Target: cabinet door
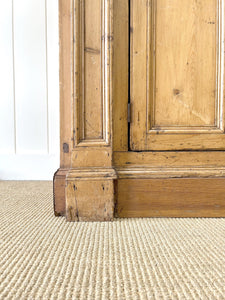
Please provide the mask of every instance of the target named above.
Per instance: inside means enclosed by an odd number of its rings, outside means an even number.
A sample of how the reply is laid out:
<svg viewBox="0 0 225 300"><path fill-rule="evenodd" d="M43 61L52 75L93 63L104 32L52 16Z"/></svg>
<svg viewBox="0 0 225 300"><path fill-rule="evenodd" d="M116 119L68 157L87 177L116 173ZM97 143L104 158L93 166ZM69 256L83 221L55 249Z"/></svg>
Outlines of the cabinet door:
<svg viewBox="0 0 225 300"><path fill-rule="evenodd" d="M130 149L135 150L225 150L223 85L224 63L224 0L131 0L130 11L130 90L131 112L130 139Z"/></svg>

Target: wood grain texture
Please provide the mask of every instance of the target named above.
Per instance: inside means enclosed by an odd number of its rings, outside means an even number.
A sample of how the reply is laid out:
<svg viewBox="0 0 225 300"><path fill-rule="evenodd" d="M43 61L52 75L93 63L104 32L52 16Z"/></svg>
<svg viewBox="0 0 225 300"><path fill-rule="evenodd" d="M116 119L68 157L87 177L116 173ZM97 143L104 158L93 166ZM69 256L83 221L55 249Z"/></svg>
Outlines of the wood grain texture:
<svg viewBox="0 0 225 300"><path fill-rule="evenodd" d="M113 220L114 214L114 179L116 179L116 175L114 170L109 168L108 169L91 168L87 169L74 169L70 171L67 177L66 192L66 216L68 221L109 221Z"/></svg>
<svg viewBox="0 0 225 300"><path fill-rule="evenodd" d="M66 191L67 199L68 203L66 212L67 220L70 221L112 221L114 216L114 186L112 181L108 180L109 181L100 180L96 181L91 179L90 181L76 181L67 183Z"/></svg>
<svg viewBox="0 0 225 300"><path fill-rule="evenodd" d="M111 147L87 147L83 148L83 152L79 146L78 148L74 148L73 152L72 150L71 166L74 168L83 167L81 168L94 167L100 167L98 166L105 167L111 167L112 165L112 151Z"/></svg>
<svg viewBox="0 0 225 300"><path fill-rule="evenodd" d="M128 28L129 12L128 1L74 0L70 7L66 3L67 15L65 28L70 25L70 29L65 34L65 58L63 65L68 77L62 76L63 81L74 80L67 88L68 97L63 115L66 137L70 138L70 143L65 140L63 150L68 156L69 171L62 174L62 169L56 174L65 176L65 214L68 221L111 221L113 217L115 202L118 217L129 217L170 216L175 217L214 217L225 216L224 186L225 182L225 151L208 151L225 149L225 143L223 131L223 100L217 108L216 102L222 94L222 76L218 67L223 60L223 55L220 50L220 63L218 46L223 44L221 38L222 26L218 12L222 14L223 1L207 0L205 8L199 1L184 1L184 11L180 2L167 0L131 1L131 49L131 78L130 85L132 109L131 122L131 149L142 151L136 152L128 151L128 133L127 114L128 92L128 57L129 43ZM162 83L156 80L159 67L167 90L180 79L187 90L187 104L206 116L207 122L202 122L184 106L178 115L179 100L174 107L174 112L169 115L168 123L163 123L168 109L172 110L172 99L181 97L179 88L172 86L173 96L169 95L165 108L162 104L162 93L159 100L147 98L152 92L150 82L162 89ZM152 108L151 102L163 115L155 115L155 120L148 117ZM192 59L184 72L180 72L188 54ZM170 76L172 71L166 72L165 63L167 59L170 63L170 67L176 73ZM209 35L209 48L204 53L203 48L207 35ZM218 81L213 93L209 95L207 88L212 90L212 81ZM155 58L150 52L153 40L156 46ZM199 76L205 72L207 59L210 73L205 76ZM184 31L188 13L192 14L186 31ZM177 35L173 31L164 37L168 25L172 31L177 30ZM183 44L194 48L186 49L180 54ZM216 15L217 20L212 19L207 24L203 21ZM156 53L163 39L165 38L165 45ZM154 27L148 24L155 24L156 36L151 36ZM148 71L153 67L156 73ZM177 61L172 62L176 53ZM66 66L65 62L70 63L72 58L72 64ZM74 50L69 40L74 42ZM193 84L196 78L198 87ZM215 118L219 113L220 121ZM205 92L207 97L201 100ZM193 151L175 151L185 149ZM197 45L198 38L202 45ZM202 62L197 61L202 55ZM192 131L184 133L187 128ZM206 82L210 83L205 90ZM199 33L201 27L203 36ZM168 47L167 53L163 47ZM59 185L64 184L63 179ZM71 150L71 139L73 143ZM192 70L190 74L188 68Z"/></svg>
<svg viewBox="0 0 225 300"><path fill-rule="evenodd" d="M154 167L158 168L165 167L175 167L173 168L182 167L214 167L216 168L225 167L225 151L189 151L183 152L185 151L151 152L134 152L131 151L127 152L113 152L113 164L116 168L121 167L128 166L135 167L139 166L144 167Z"/></svg>
<svg viewBox="0 0 225 300"><path fill-rule="evenodd" d="M148 0L146 6L146 1L131 1L131 95L132 111L131 134L131 149L136 150L178 150L225 149L224 132L224 112L223 85L224 53L223 49L224 33L224 4L222 0L208 0L203 2L189 1L153 0Z"/></svg>
<svg viewBox="0 0 225 300"><path fill-rule="evenodd" d="M114 45L113 56L113 75L112 79L113 83L113 147L114 151L128 151L128 125L127 118L128 110L127 112L128 94L128 86L129 78L128 73L129 69L128 65L129 57L129 14L128 1L114 0L113 3L113 12L114 10L113 19Z"/></svg>
<svg viewBox="0 0 225 300"><path fill-rule="evenodd" d="M119 217L225 217L225 195L224 190L225 182L225 178L213 179L205 179L193 178L187 179L119 179L117 183L117 205L116 203L117 210L116 215Z"/></svg>
<svg viewBox="0 0 225 300"><path fill-rule="evenodd" d="M55 178L55 206L60 207L64 204L67 220L71 221L112 220L114 208L114 188L113 181L117 177L112 165L112 66L113 44L113 1L95 0L72 0L70 4L63 2L60 7L62 40L61 55L62 80L61 107L62 120L61 127L61 133L63 144L62 169L64 165L64 156L69 170L65 174L65 182L59 177L60 169Z"/></svg>
<svg viewBox="0 0 225 300"><path fill-rule="evenodd" d="M116 168L117 176L119 178L132 178L136 179L151 178L162 178L166 179L171 178L189 178L193 177L200 178L210 178L225 177L225 167L207 167L203 166L199 167L194 166L192 167L177 167L179 168L173 167L153 167L144 165L146 166L140 167L128 166L124 167L120 167Z"/></svg>
<svg viewBox="0 0 225 300"><path fill-rule="evenodd" d="M64 216L66 211L65 198L65 192L66 180L66 176L69 170L67 169L58 169L54 175L53 182L53 198L54 212L55 216Z"/></svg>
<svg viewBox="0 0 225 300"><path fill-rule="evenodd" d="M98 180L96 179L103 180L101 179L109 180L113 180L117 178L116 173L114 169L109 167L108 168L100 167L90 167L88 168L82 168L70 169L67 175L67 179L68 181L72 181L73 179L86 180L91 180L89 179Z"/></svg>
<svg viewBox="0 0 225 300"><path fill-rule="evenodd" d="M212 128L217 126L217 120L221 99L218 99L216 94L217 48L217 39L218 23L217 12L218 0L206 0L201 3L194 0L183 0L182 3L178 0L173 1L165 0L155 1L155 7L154 12L156 16L155 26L156 30L155 35L155 77L154 98L149 100L154 108L151 127L155 128L160 127L169 127L174 126L178 132L181 128L195 131L191 127L199 127L203 130L208 127Z"/></svg>
<svg viewBox="0 0 225 300"><path fill-rule="evenodd" d="M113 45L113 2L100 0L90 1L81 1L75 0L74 27L75 44L74 53L74 106L73 131L74 141L71 162L71 168L96 167L110 167L112 163L112 67Z"/></svg>
<svg viewBox="0 0 225 300"><path fill-rule="evenodd" d="M132 0L130 2L130 91L131 113L130 136L130 148L133 150L145 150L146 148L147 128L146 119L147 105L146 107L147 93L147 57L146 53L147 47L147 8L146 3L150 5L149 1L142 0L138 1Z"/></svg>
<svg viewBox="0 0 225 300"><path fill-rule="evenodd" d="M74 69L75 102L74 129L75 146L109 145L110 141L110 137L111 125L110 121L111 109L111 97L112 87L111 75L112 69L111 65L112 61L112 44L113 40L112 29L112 1L74 0L75 7L74 24L75 36Z"/></svg>
<svg viewBox="0 0 225 300"><path fill-rule="evenodd" d="M71 25L73 21L73 17L71 11L73 8L73 0L68 0L70 1L59 0L59 38L60 60L60 125L60 168L69 168L71 162L72 140L71 140L73 136L72 131L72 112L71 110L73 101L72 97L73 93L73 52L73 30ZM68 151L65 151L65 144L67 147Z"/></svg>
<svg viewBox="0 0 225 300"><path fill-rule="evenodd" d="M56 216L65 215L66 207L65 189L66 183L66 176L69 170L71 163L71 156L73 144L72 142L73 138L72 124L73 90L74 86L73 85L73 36L73 17L72 13L73 9L73 0L66 1L59 0L59 60L60 72L59 76L60 82L60 169L54 174L53 183L53 192L54 212Z"/></svg>
<svg viewBox="0 0 225 300"><path fill-rule="evenodd" d="M100 167L105 165L109 166L112 160L112 66L113 44L113 8L112 1L94 0L96 1L83 1L74 0L74 13L73 17L74 23L72 23L75 38L74 43L74 88L73 125L73 146L71 164L71 168L96 166ZM103 157L105 157L105 161L103 164Z"/></svg>

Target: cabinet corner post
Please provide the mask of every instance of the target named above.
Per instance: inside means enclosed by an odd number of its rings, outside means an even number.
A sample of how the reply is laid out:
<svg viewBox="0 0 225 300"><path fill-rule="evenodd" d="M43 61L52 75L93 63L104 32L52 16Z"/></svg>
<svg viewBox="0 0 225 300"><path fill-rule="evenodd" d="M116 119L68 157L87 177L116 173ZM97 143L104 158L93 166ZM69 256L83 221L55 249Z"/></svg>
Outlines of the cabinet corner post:
<svg viewBox="0 0 225 300"><path fill-rule="evenodd" d="M113 0L106 1L102 0L85 1L69 0L70 3L60 0L60 62L61 134L61 167L54 177L54 195L55 215L65 215L68 221L112 221L114 214L114 182L117 176L113 167L112 150L112 82L113 20Z"/></svg>

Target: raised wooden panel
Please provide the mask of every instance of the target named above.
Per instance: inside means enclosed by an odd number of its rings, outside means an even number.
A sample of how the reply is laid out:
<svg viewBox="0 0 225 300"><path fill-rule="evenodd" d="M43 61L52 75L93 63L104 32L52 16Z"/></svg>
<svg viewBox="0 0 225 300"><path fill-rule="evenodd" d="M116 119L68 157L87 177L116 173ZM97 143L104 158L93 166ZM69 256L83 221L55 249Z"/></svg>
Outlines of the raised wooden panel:
<svg viewBox="0 0 225 300"><path fill-rule="evenodd" d="M74 63L75 108L74 122L75 126L74 130L75 136L75 146L96 145L106 145L109 143L110 131L109 117L110 113L110 99L111 87L110 89L111 56L110 45L112 40L111 27L111 1L97 0L74 0L75 10L74 24L75 36Z"/></svg>
<svg viewBox="0 0 225 300"><path fill-rule="evenodd" d="M224 134L224 113L223 86L224 64L224 0L208 0L204 1L186 0L182 1L174 0L153 0L143 1L131 0L131 95L132 111L131 134L131 149L136 150L182 150L221 149L225 149Z"/></svg>
<svg viewBox="0 0 225 300"><path fill-rule="evenodd" d="M217 57L217 32L220 21L217 17L217 1L213 0L208 0L201 3L194 0L175 1L162 0L158 1L154 1L155 27L148 23L148 28L155 28L155 39L147 42L150 47L152 41L155 53L153 58L155 67L155 80L153 88L153 95L148 98L149 106L152 107L152 123L150 129L166 128L175 127L176 131L183 130L194 131L198 127L202 130L216 129L219 125L221 100L217 92L216 85L218 79L216 75L217 65L220 61ZM151 65L148 71L151 72Z"/></svg>
<svg viewBox="0 0 225 300"><path fill-rule="evenodd" d="M114 36L113 43L114 44L113 51L113 78L112 76L113 84L113 119L112 117L113 125L113 147L114 151L128 151L128 126L127 117L128 113L127 108L128 97L129 91L129 69L128 65L129 61L129 1L113 0L113 32Z"/></svg>

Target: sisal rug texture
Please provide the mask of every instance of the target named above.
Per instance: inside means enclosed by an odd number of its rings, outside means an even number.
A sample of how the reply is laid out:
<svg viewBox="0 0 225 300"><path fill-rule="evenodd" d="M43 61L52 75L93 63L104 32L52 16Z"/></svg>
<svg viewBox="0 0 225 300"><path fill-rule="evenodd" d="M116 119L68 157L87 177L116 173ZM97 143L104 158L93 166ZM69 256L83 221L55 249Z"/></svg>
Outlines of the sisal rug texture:
<svg viewBox="0 0 225 300"><path fill-rule="evenodd" d="M221 299L225 300L225 219L118 219L113 222L97 223L67 223L64 218L53 216L52 182L0 182L0 209L1 213L0 222L1 237L0 260L0 299L63 299L120 299Z"/></svg>

